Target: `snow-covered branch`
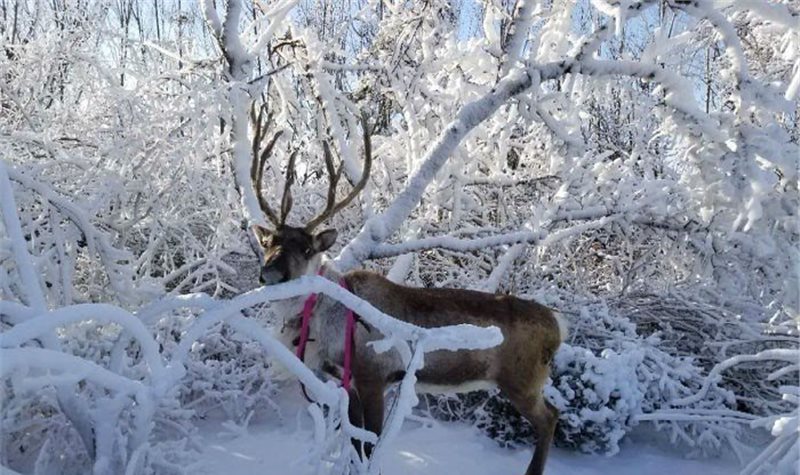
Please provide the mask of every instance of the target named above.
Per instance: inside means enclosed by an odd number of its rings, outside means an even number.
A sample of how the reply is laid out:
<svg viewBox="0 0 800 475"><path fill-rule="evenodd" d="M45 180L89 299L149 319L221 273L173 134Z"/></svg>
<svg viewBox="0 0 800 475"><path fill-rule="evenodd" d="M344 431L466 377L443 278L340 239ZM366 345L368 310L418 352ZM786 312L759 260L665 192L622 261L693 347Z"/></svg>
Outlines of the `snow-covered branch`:
<svg viewBox="0 0 800 475"><path fill-rule="evenodd" d="M762 361L779 361L789 363L796 363L798 359L798 350L790 349L770 349L751 355L738 355L730 358L716 365L709 373L701 389L696 394L683 398L677 399L671 402L675 406L683 406L691 404L698 401L704 396L720 374L726 370L742 363Z"/></svg>
<svg viewBox="0 0 800 475"><path fill-rule="evenodd" d="M50 187L13 168L4 167L8 177L37 194L44 200L57 209L63 216L71 221L82 233L86 246L91 253L96 253L102 263L111 285L123 297L129 287L132 279L130 268L127 266L133 259L130 253L115 247L107 233L103 232L93 225L85 211L73 202L61 196ZM26 281L26 288L28 292L41 292L41 287L37 290L29 285L34 282ZM5 204L12 202L4 199ZM7 190L11 191L10 185Z"/></svg>
<svg viewBox="0 0 800 475"><path fill-rule="evenodd" d="M397 231L419 203L426 189L467 134L484 121L510 99L546 81L560 78L568 74L580 74L592 77L625 76L652 81L661 86L664 93L664 102L673 109L702 134L724 145L727 138L719 129L719 125L706 114L702 113L695 103L686 97L693 88L684 79L662 67L637 61L623 60L600 60L589 57L580 49L574 57L560 61L540 64L531 62L524 68L514 70L501 80L488 94L463 106L429 149L420 166L402 191L393 200L384 212L368 220L359 233L340 253L336 260L338 266L346 271L371 257L379 245Z"/></svg>
<svg viewBox="0 0 800 475"><path fill-rule="evenodd" d="M35 384L29 376L25 381L26 388L20 389L39 389L39 386L52 385L55 381L74 384L84 380L95 382L109 389L126 392L133 396L142 392L146 387L139 382L131 380L103 368L93 362L58 351L38 348L2 348L0 354L4 364L0 367L0 375L6 379L21 370L39 369L58 372L63 374L49 375L45 377L38 377Z"/></svg>
<svg viewBox="0 0 800 475"><path fill-rule="evenodd" d="M20 346L26 342L47 333L53 333L57 328L81 321L90 320L105 324L114 323L123 327L141 346L144 358L155 378L161 377L164 370L157 344L152 338L150 333L141 321L129 313L115 306L106 304L81 304L72 306L63 307L19 324L0 335L0 347L9 348Z"/></svg>
<svg viewBox="0 0 800 475"><path fill-rule="evenodd" d="M204 312L188 330L166 364L151 333L138 318L119 308L105 304L84 304L63 308L33 317L0 334L0 343L6 375L30 368L56 370L64 376L32 380L28 384L51 384L56 381L75 383L85 379L136 396L139 406L139 427L149 426L156 405L184 375L186 362L192 348L216 323L225 322L236 330L258 342L272 357L298 378L318 402L345 411L339 415L345 423L345 436L375 442L374 436L346 423L347 393L321 381L288 349L279 342L259 323L241 316L239 311L261 303L312 293L324 293L356 311L366 322L383 333L387 339L375 344L376 351L384 351L402 340L410 341L419 350L414 370L421 366L421 356L424 351L489 348L501 342L503 337L496 328L481 329L468 325L430 329L419 327L396 320L327 279L313 275L280 285L258 289L225 302L216 302L202 294L166 299L152 304L140 310L139 315L148 320L183 307L206 308ZM88 320L101 324L115 323L122 326L126 335L135 339L141 348L144 360L150 369L151 375L147 383L135 381L83 359L56 351L31 348L18 348L24 343L56 328ZM154 400L141 400L146 386ZM411 410L409 406L398 413L400 420ZM413 391L413 381L405 384L403 391ZM147 440L149 430L140 434L141 444Z"/></svg>
<svg viewBox="0 0 800 475"><path fill-rule="evenodd" d="M507 35L503 49L503 58L501 59L500 72L501 77L507 74L511 69L522 57L524 47L529 35L533 20L534 7L537 2L530 0L522 0L516 5L516 9Z"/></svg>
<svg viewBox="0 0 800 475"><path fill-rule="evenodd" d="M265 13L263 17L269 19L269 25L262 32L250 50L252 55L259 55L265 48L272 39L280 26L285 26L285 19L287 14L298 4L299 0L284 0L275 4L269 11Z"/></svg>
<svg viewBox="0 0 800 475"><path fill-rule="evenodd" d="M0 159L0 203L5 231L9 234L10 244L20 276L23 290L26 294L28 305L40 311L46 310L47 305L37 273L33 266L20 226L6 163Z"/></svg>
<svg viewBox="0 0 800 475"><path fill-rule="evenodd" d="M521 231L498 235L472 239L460 239L454 236L442 236L419 239L398 244L383 244L378 246L372 251L371 258L391 257L412 252L436 248L462 252L474 251L488 248L522 243L531 244L536 244L546 237L548 244L558 241L590 229L594 229L605 226L620 217L612 214L589 222L576 225L550 233L544 230L534 231Z"/></svg>
<svg viewBox="0 0 800 475"><path fill-rule="evenodd" d="M487 95L462 107L454 119L440 135L423 160L423 164L409 181L408 185L392 202L389 208L379 215L367 221L357 236L344 248L336 259L337 266L344 270L352 268L369 257L375 247L394 233L402 224L420 201L425 190L462 140L469 132L492 114L509 99L529 88L540 77L525 70L517 69L510 73Z"/></svg>
<svg viewBox="0 0 800 475"><path fill-rule="evenodd" d="M214 0L202 0L203 12L206 22L216 38L221 38L222 34L222 25L215 4Z"/></svg>

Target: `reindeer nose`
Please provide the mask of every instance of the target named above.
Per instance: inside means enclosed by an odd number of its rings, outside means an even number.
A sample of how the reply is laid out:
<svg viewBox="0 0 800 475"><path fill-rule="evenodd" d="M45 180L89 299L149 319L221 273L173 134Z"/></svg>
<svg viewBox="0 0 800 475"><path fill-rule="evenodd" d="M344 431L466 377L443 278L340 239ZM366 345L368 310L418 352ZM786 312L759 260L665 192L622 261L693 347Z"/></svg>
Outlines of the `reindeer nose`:
<svg viewBox="0 0 800 475"><path fill-rule="evenodd" d="M286 281L284 273L277 269L271 268L264 268L261 272L259 276L260 283L263 285L272 285L278 283L284 282Z"/></svg>

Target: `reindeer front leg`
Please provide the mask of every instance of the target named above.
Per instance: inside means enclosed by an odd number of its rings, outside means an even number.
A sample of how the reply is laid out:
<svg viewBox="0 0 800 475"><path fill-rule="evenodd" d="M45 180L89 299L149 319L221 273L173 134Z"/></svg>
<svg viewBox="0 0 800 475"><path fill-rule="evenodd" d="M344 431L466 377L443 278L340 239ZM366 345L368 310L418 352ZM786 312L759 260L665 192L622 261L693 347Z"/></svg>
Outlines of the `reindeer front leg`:
<svg viewBox="0 0 800 475"><path fill-rule="evenodd" d="M364 408L359 393L355 388L351 388L348 393L349 397L348 416L352 425L356 426L364 429ZM360 458L362 453L361 448L362 442L354 438L351 441Z"/></svg>
<svg viewBox="0 0 800 475"><path fill-rule="evenodd" d="M385 386L380 384L372 384L356 383L355 388L349 391L349 395L350 401L348 410L351 423L374 433L379 436L382 430L384 410L384 392ZM363 454L368 458L371 456L373 445L366 442L363 446ZM357 452L362 455L362 443L354 438L352 442Z"/></svg>
<svg viewBox="0 0 800 475"><path fill-rule="evenodd" d="M379 436L382 430L384 415L384 393L385 385L378 383L358 384L358 390L361 400L363 406L365 429L374 433ZM365 444L364 452L367 457L370 457L373 449L372 444Z"/></svg>

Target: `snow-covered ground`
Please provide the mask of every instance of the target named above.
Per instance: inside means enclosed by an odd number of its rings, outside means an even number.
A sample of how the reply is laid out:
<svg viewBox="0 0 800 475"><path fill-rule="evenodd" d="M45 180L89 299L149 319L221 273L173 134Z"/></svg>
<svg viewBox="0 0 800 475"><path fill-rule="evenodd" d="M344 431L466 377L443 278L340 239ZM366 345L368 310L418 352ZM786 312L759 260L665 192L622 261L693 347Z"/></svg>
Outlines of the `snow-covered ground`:
<svg viewBox="0 0 800 475"><path fill-rule="evenodd" d="M383 464L381 475L447 475L523 474L532 453L525 449L505 449L498 446L475 429L464 424L433 421L424 423L407 420ZM234 435L219 423L209 423L202 427L202 443L205 449L198 460L196 473L209 475L292 474L302 475L314 473L313 468L302 460L311 448L310 420L302 415L294 417L298 409L304 414L301 406L291 403L284 410L285 423L280 424L275 420L263 421L251 425L244 434ZM556 448L551 450L546 473L550 475L592 475L596 474L635 475L662 473L681 475L731 475L739 472L740 466L731 458L709 459L686 459L684 451L651 441L639 435L638 440L624 444L617 456L587 455Z"/></svg>
<svg viewBox="0 0 800 475"><path fill-rule="evenodd" d="M430 475L453 474L464 475L523 474L530 459L530 450L514 450L501 448L475 430L460 423L440 423L429 427L407 421L382 469L382 475ZM250 427L248 434L233 438L210 431L204 435L205 450L198 461L198 473L235 475L256 474L312 474L314 469L301 461L310 447L309 432L294 428ZM683 458L679 451L640 442L625 445L619 454L613 457L580 454L556 448L552 450L546 472L551 475L592 475L596 474L635 475L654 473L670 473L682 475L730 475L738 473L740 467L733 461L726 459L710 459L692 460Z"/></svg>

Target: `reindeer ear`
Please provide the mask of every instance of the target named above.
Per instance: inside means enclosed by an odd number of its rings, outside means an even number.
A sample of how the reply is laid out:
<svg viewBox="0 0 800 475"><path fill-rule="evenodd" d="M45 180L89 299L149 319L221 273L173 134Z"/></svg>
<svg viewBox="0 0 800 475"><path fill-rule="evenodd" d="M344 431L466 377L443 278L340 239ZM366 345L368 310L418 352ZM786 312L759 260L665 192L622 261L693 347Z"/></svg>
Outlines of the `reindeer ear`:
<svg viewBox="0 0 800 475"><path fill-rule="evenodd" d="M261 246L264 247L266 246L271 235L271 231L268 229L263 227L256 224L252 226L253 233L256 239Z"/></svg>
<svg viewBox="0 0 800 475"><path fill-rule="evenodd" d="M333 229L329 229L321 232L317 234L313 237L313 242L312 244L314 249L317 253L326 251L328 249L333 245L338 236L338 232Z"/></svg>

